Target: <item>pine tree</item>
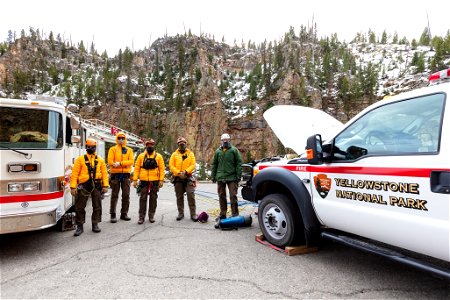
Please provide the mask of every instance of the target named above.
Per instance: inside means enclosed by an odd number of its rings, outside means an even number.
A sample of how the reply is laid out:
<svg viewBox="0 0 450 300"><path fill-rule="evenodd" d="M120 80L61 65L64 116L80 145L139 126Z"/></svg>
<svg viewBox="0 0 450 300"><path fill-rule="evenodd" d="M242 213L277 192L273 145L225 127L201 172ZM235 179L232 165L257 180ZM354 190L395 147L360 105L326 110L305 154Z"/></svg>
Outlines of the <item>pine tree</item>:
<svg viewBox="0 0 450 300"><path fill-rule="evenodd" d="M175 87L175 82L173 78L173 75L171 63L169 59L170 58L167 58L164 65L165 81L165 90L164 97L166 101L166 103L169 109L172 105L170 100L173 100L174 91Z"/></svg>
<svg viewBox="0 0 450 300"><path fill-rule="evenodd" d="M394 44L398 44L398 38L399 40L398 35L396 31L394 34L392 43Z"/></svg>
<svg viewBox="0 0 450 300"><path fill-rule="evenodd" d="M435 54L430 63L430 68L432 72L436 72L445 68L446 68L445 64L444 63L445 47L444 40L440 37L435 37L433 38L432 45L435 51Z"/></svg>
<svg viewBox="0 0 450 300"><path fill-rule="evenodd" d="M429 46L431 43L431 38L429 34L429 30L428 27L425 27L420 38L419 43L421 45L425 46Z"/></svg>
<svg viewBox="0 0 450 300"><path fill-rule="evenodd" d="M85 46L84 45L83 40L81 40L78 46L79 51L83 54L86 52Z"/></svg>
<svg viewBox="0 0 450 300"><path fill-rule="evenodd" d="M13 33L12 30L8 30L7 43L12 44L14 41Z"/></svg>
<svg viewBox="0 0 450 300"><path fill-rule="evenodd" d="M382 34L381 40L381 44L386 44L387 42L387 34L385 29Z"/></svg>
<svg viewBox="0 0 450 300"><path fill-rule="evenodd" d="M375 44L376 42L376 36L374 32L370 29L369 30L369 34L368 32L369 38L369 43Z"/></svg>

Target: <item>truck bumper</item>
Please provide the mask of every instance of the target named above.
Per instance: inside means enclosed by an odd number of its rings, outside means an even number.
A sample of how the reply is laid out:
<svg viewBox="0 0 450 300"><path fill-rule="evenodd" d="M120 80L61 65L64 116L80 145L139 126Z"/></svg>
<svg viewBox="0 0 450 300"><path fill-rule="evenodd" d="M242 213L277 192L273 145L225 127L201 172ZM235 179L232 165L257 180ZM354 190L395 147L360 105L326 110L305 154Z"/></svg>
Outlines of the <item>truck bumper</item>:
<svg viewBox="0 0 450 300"><path fill-rule="evenodd" d="M242 187L241 192L242 198L248 201L250 201L254 202L253 195L253 191L251 186L246 186L246 185Z"/></svg>
<svg viewBox="0 0 450 300"><path fill-rule="evenodd" d="M0 217L0 234L29 231L44 229L52 226L57 223L56 216L56 209L51 210L51 211L22 214L5 215Z"/></svg>

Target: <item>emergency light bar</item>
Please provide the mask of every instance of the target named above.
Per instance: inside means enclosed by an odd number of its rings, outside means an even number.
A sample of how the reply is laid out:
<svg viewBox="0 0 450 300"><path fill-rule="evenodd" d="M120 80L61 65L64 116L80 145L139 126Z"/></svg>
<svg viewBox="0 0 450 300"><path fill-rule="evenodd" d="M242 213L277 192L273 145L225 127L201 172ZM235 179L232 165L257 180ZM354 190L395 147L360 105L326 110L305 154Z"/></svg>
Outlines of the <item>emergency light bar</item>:
<svg viewBox="0 0 450 300"><path fill-rule="evenodd" d="M429 78L430 84L433 80L434 81L445 79L449 79L450 77L450 67L449 69L440 71L432 74Z"/></svg>

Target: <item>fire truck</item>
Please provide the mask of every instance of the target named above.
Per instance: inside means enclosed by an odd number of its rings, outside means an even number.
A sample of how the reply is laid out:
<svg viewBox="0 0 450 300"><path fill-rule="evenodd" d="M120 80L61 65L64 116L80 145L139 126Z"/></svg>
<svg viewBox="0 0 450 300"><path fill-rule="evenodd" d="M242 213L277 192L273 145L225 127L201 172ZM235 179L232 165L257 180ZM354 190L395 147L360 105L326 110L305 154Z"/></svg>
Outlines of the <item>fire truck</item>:
<svg viewBox="0 0 450 300"><path fill-rule="evenodd" d="M242 189L242 198L259 203L258 214L259 225L266 239L275 246L302 245L309 247L318 246L324 238L391 259L445 278L449 281L450 242L450 82L445 82L450 76L450 69L431 75L430 86L407 92L387 98L369 106L344 125L322 111L304 107L275 106L264 112L264 117L281 142L301 155L294 159L264 162L257 165L243 165L246 185Z"/></svg>
<svg viewBox="0 0 450 300"><path fill-rule="evenodd" d="M70 193L69 183L72 167L76 157L85 153L85 140L89 137L97 140L97 152L100 156L105 157L105 143L115 143L115 133L119 131L125 131L130 146L141 147L142 143L140 137L110 124L97 120L89 120L83 119L76 113L77 109L75 105L71 104L67 105L65 99L56 97L31 96L28 100L12 99L0 99L0 121L1 125L0 138L1 170L0 175L0 234L37 230L51 227L58 223L64 228L72 226L74 200Z"/></svg>

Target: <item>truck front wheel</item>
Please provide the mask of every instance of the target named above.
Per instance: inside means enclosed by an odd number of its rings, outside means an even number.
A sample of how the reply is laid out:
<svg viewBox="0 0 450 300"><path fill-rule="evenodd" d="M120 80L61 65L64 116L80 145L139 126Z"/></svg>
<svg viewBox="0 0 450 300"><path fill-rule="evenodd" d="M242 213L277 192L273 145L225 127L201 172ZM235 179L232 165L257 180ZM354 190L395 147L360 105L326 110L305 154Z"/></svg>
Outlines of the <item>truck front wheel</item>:
<svg viewBox="0 0 450 300"><path fill-rule="evenodd" d="M264 197L259 205L258 214L258 219L260 227L265 237L271 244L282 247L291 245L298 241L298 237L302 236L303 232L301 227L302 222L297 209L288 197L282 194L271 194Z"/></svg>

